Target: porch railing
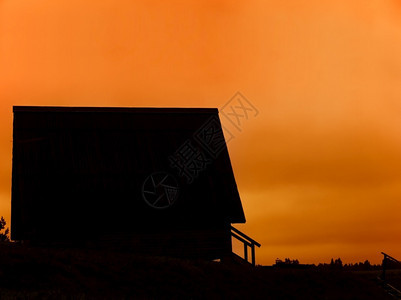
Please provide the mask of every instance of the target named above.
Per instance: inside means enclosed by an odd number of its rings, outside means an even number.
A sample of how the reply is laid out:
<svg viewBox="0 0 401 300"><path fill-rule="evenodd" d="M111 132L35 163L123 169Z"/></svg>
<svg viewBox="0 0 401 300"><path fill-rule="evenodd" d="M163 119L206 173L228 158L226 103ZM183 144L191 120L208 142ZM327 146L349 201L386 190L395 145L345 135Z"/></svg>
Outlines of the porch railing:
<svg viewBox="0 0 401 300"><path fill-rule="evenodd" d="M389 255L383 252L380 253L384 256L382 264L382 273L380 277L378 278L382 280L383 287L386 291L386 292L392 296L397 299L401 299L401 291L389 283L388 279L386 277L386 270L393 269L395 265L396 266L401 268L401 261L400 261Z"/></svg>
<svg viewBox="0 0 401 300"><path fill-rule="evenodd" d="M248 262L249 262L248 257L248 246L251 250L251 263L254 267L256 265L255 248L255 246L260 247L261 247L261 244L257 242L237 229L232 226L231 227L231 236L242 242L244 246L244 255L243 259Z"/></svg>
<svg viewBox="0 0 401 300"><path fill-rule="evenodd" d="M386 269L389 261L390 262L395 263L395 264L400 266L401 268L401 262L387 254L383 252L380 253L384 256L382 264L382 272L381 279L386 280Z"/></svg>

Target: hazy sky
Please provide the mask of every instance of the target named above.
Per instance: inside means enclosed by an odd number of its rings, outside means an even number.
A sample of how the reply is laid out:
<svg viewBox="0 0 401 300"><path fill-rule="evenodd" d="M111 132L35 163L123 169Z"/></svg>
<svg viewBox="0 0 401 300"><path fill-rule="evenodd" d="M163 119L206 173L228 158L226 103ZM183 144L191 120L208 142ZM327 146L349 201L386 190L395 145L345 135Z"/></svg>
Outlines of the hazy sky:
<svg viewBox="0 0 401 300"><path fill-rule="evenodd" d="M257 252L259 264L272 264L276 258L296 258L305 263L315 263L341 257L344 262L366 260L379 263L381 250L401 259L401 0L285 1L183 1L152 1L0 0L0 213L10 222L12 130L12 105L221 107L239 90L259 111L259 115L245 123L241 132L234 131L235 139L229 143L229 151L248 223L237 227L263 244Z"/></svg>

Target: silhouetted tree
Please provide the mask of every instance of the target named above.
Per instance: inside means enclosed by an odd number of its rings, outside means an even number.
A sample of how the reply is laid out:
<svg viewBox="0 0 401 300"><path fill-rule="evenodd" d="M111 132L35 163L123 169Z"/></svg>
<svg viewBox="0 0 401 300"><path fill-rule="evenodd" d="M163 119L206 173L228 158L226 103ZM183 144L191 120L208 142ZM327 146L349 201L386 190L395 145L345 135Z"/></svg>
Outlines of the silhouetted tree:
<svg viewBox="0 0 401 300"><path fill-rule="evenodd" d="M330 264L330 268L333 269L341 269L343 268L343 264L340 258L334 260L332 257Z"/></svg>
<svg viewBox="0 0 401 300"><path fill-rule="evenodd" d="M0 232L0 241L8 241L10 240L8 235L9 233L9 228L6 228L5 230L6 222L3 216L0 219L0 231L3 231L1 230L5 229L4 234L3 232Z"/></svg>
<svg viewBox="0 0 401 300"><path fill-rule="evenodd" d="M367 260L366 259L364 263L364 267L367 271L368 270L371 268L371 265L369 261Z"/></svg>
<svg viewBox="0 0 401 300"><path fill-rule="evenodd" d="M335 266L338 268L342 268L343 266L343 264L340 258L339 258L335 260Z"/></svg>

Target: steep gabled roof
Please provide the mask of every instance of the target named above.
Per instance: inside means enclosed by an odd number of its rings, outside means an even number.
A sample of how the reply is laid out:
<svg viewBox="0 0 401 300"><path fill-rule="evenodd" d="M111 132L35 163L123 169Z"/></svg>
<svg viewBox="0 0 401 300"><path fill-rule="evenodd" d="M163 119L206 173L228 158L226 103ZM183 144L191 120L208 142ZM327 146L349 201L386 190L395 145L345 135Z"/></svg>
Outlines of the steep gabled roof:
<svg viewBox="0 0 401 300"><path fill-rule="evenodd" d="M220 222L243 223L245 218L225 142L221 140L222 134L217 108L130 108L108 107L38 107L16 106L14 110L13 187L12 202L12 233L14 239L23 239L28 230L48 230L49 224L61 225L69 219L81 227L96 229L105 219L112 226L129 231L133 228L151 228L163 226L187 227L220 223ZM167 175L163 192L171 196L158 200L159 187L155 188L154 181L162 182ZM191 156L192 162L184 161Z"/></svg>

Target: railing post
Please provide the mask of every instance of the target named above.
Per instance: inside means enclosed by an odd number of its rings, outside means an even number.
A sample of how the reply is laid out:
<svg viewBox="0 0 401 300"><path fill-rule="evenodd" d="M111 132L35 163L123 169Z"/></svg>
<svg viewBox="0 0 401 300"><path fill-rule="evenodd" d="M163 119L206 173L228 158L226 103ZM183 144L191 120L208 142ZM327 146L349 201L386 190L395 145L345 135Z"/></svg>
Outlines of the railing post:
<svg viewBox="0 0 401 300"><path fill-rule="evenodd" d="M244 258L247 262L248 260L248 253L247 244L244 243Z"/></svg>
<svg viewBox="0 0 401 300"><path fill-rule="evenodd" d="M255 246L252 242L251 249L251 251L252 265L255 266Z"/></svg>
<svg viewBox="0 0 401 300"><path fill-rule="evenodd" d="M384 256L382 263L383 270L382 273L382 279L385 280L386 273L386 269L388 266L388 265L390 262L395 263L399 265L401 264L401 261L399 261L393 257L383 252L380 253Z"/></svg>
<svg viewBox="0 0 401 300"><path fill-rule="evenodd" d="M383 269L382 274L382 280L385 280L386 270L387 259L385 253L384 256L382 264Z"/></svg>

